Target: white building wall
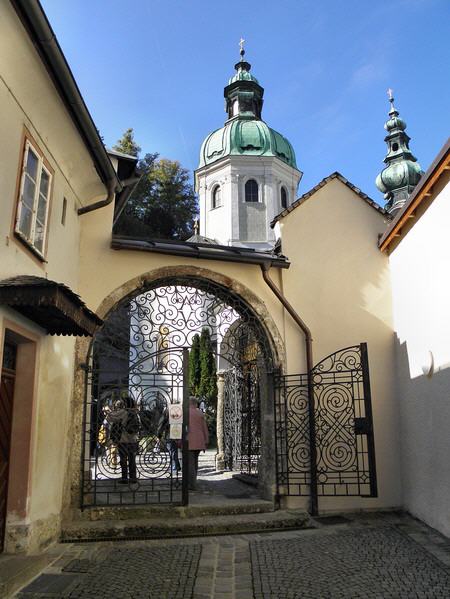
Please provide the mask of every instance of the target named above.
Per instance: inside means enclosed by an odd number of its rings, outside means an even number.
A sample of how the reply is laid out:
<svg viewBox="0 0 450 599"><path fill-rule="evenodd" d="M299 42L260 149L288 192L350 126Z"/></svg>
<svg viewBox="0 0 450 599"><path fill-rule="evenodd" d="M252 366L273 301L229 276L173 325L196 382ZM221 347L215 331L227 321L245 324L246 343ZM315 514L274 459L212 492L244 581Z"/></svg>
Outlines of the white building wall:
<svg viewBox="0 0 450 599"><path fill-rule="evenodd" d="M200 234L215 240L224 245L241 245L263 249L270 249L275 241L274 233L270 226L270 222L282 210L280 197L282 185L286 189L288 196L288 204L294 203L301 173L276 158L246 156L231 156L201 169L196 174L196 186L200 200ZM259 203L245 203L245 183L250 179L255 179L259 187ZM220 185L222 192L222 207L212 209L212 195L216 185Z"/></svg>
<svg viewBox="0 0 450 599"><path fill-rule="evenodd" d="M450 255L449 231L450 215L450 186L447 180L435 186L435 199L391 254L390 259L392 278L394 321L397 338L396 350L397 358L397 390L401 413L401 449L404 505L411 513L446 535L450 535L450 281L449 273Z"/></svg>

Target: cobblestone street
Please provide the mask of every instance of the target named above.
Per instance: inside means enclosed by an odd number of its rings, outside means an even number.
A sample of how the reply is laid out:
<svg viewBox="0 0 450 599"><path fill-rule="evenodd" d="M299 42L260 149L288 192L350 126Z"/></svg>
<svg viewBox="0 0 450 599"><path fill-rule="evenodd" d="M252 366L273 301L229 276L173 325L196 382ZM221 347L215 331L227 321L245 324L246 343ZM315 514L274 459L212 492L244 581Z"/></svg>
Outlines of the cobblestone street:
<svg viewBox="0 0 450 599"><path fill-rule="evenodd" d="M22 599L78 598L119 599L285 599L307 598L311 599L390 598L394 599L433 598L449 599L450 595L450 541L424 525L407 516L391 514L367 514L342 518L321 518L311 521L312 528L294 531L182 539L113 542L59 545L53 550L55 562L16 596Z"/></svg>

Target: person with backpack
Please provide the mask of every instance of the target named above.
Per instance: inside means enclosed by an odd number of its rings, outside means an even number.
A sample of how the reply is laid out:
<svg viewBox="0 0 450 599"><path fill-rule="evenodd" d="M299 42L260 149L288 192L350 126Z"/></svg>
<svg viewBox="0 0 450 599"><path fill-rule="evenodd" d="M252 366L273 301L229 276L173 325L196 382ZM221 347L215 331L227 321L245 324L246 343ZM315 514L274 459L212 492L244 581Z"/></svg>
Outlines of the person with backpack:
<svg viewBox="0 0 450 599"><path fill-rule="evenodd" d="M116 400L112 410L106 413L106 418L110 426L110 438L112 442L117 444L121 469L121 477L118 481L119 484L137 483L136 456L139 449L138 441L139 437L140 424L138 412L131 397L127 393L121 395L121 399Z"/></svg>

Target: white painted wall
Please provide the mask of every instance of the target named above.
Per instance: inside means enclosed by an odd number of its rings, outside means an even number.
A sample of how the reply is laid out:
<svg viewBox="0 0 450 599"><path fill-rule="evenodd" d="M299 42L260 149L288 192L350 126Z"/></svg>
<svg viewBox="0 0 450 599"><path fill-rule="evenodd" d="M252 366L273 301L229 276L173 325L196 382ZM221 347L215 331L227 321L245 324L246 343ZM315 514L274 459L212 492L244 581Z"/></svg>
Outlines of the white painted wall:
<svg viewBox="0 0 450 599"><path fill-rule="evenodd" d="M301 175L299 171L287 165L277 158L269 157L239 156L231 156L196 171L196 189L199 193L200 213L200 234L213 239L224 245L243 245L260 249L270 249L275 241L275 235L269 224L282 210L281 203L281 186L285 187L288 197L288 205L297 200L297 188ZM259 200L258 204L245 202L245 182L250 179L255 179L259 187ZM222 195L222 207L212 209L212 194L217 185L221 185Z"/></svg>
<svg viewBox="0 0 450 599"><path fill-rule="evenodd" d="M450 296L450 278L449 274L450 254L449 232L450 220L450 189L448 173L434 188L433 201L391 254L390 261L393 295L394 324L397 335L396 355L397 359L397 395L400 406L401 420L401 448L404 506L413 514L448 536L450 532ZM430 366L430 351L434 360L434 372L430 377L425 375Z"/></svg>

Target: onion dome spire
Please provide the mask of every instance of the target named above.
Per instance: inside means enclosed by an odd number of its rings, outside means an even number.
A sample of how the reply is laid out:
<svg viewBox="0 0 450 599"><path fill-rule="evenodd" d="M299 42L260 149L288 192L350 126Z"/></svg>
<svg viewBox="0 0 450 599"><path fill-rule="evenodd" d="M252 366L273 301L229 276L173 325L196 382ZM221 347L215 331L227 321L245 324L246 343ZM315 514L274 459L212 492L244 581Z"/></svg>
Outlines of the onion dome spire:
<svg viewBox="0 0 450 599"><path fill-rule="evenodd" d="M423 173L419 164L409 148L410 137L405 133L406 125L404 120L399 117L399 113L394 105L393 91L389 88L388 95L390 104L389 117L384 126L387 133L385 140L388 150L384 161L387 165L376 178L376 186L384 195L386 202L385 208L393 215L400 210L407 200Z"/></svg>
<svg viewBox="0 0 450 599"><path fill-rule="evenodd" d="M241 38L239 43L240 49L240 60L235 66L236 74L230 78L228 84L224 90L224 96L226 100L226 111L228 115L228 119L236 118L251 119L261 119L261 114L263 102L264 89L259 84L258 80L250 72L251 68L251 64L244 59L245 54L245 50L243 46L245 40Z"/></svg>

